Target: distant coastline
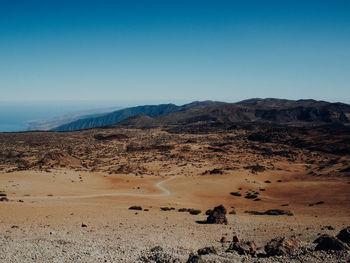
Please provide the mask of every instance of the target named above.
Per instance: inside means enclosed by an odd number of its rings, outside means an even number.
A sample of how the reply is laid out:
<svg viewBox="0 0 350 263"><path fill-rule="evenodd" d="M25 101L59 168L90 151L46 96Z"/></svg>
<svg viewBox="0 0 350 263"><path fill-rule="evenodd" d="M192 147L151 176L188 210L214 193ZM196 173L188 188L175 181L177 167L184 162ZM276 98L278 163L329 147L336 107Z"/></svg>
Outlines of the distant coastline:
<svg viewBox="0 0 350 263"><path fill-rule="evenodd" d="M81 115L86 114L106 112L121 108L111 104L84 103L68 102L63 103L57 102L19 102L2 102L0 105L0 132L16 132L27 131L29 128L29 122L36 120L46 120L67 115L67 116L77 114Z"/></svg>

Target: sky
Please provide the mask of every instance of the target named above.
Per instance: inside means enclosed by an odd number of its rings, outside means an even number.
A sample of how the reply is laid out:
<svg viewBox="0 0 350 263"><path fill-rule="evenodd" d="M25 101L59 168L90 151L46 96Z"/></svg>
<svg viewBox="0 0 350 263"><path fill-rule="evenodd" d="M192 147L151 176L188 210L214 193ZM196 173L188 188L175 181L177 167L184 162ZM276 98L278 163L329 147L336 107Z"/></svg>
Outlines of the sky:
<svg viewBox="0 0 350 263"><path fill-rule="evenodd" d="M233 102L254 97L270 97L296 99L309 98L350 103L350 0L322 0L236 1L146 0L105 1L51 0L0 0L0 101L13 102L87 101L100 102L107 101L114 105L127 102L144 103L178 103L209 99Z"/></svg>

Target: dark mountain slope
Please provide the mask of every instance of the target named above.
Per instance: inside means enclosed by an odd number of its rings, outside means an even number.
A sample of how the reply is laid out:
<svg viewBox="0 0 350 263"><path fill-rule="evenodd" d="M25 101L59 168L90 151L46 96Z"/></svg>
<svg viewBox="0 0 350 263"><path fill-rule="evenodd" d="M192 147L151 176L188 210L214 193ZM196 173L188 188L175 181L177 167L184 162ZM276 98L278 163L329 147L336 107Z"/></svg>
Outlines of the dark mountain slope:
<svg viewBox="0 0 350 263"><path fill-rule="evenodd" d="M213 106L197 108L193 108L164 115L146 122L148 126L152 123L153 127L158 125L160 126L177 124L206 123L215 123L228 124L238 122L252 122L256 121L263 122L269 122L295 124L310 124L315 125L327 123L349 123L350 113L350 105L339 103L330 103L321 101L307 100L300 100L296 101L273 99L254 99L233 104L225 104ZM124 126L129 125L134 126L133 122L127 119L123 123ZM142 127L140 120L137 127Z"/></svg>
<svg viewBox="0 0 350 263"><path fill-rule="evenodd" d="M210 106L215 105L219 105L224 104L223 102L207 101L200 102L196 101L186 105L179 106L172 104L150 105L140 106L128 108L116 111L94 118L88 118L80 119L76 121L56 127L57 128L51 129L54 131L70 131L103 126L115 124L130 117L136 116L141 114L146 115L153 118L166 115L175 112L184 111L193 108L198 108Z"/></svg>
<svg viewBox="0 0 350 263"><path fill-rule="evenodd" d="M322 122L326 123L335 122L349 122L350 106L342 103L331 103L323 101L318 101L310 99L293 101L294 100L286 100L269 98L267 99L252 99L239 102L237 105L241 105L255 109L255 115L257 119L279 122L315 122L317 123Z"/></svg>

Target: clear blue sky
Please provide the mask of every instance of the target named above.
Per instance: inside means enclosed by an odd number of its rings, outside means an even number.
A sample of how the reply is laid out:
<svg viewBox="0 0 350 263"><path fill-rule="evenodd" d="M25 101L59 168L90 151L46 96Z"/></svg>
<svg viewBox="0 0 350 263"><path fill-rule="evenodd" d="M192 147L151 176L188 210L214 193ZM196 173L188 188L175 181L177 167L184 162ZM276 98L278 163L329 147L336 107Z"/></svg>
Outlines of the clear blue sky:
<svg viewBox="0 0 350 263"><path fill-rule="evenodd" d="M210 99L232 101L253 97L306 98L350 102L350 0L321 0L235 1L145 0L103 1L45 0L41 1L29 0L0 0L0 101L25 101L73 101L77 100L98 101L146 101L174 102Z"/></svg>

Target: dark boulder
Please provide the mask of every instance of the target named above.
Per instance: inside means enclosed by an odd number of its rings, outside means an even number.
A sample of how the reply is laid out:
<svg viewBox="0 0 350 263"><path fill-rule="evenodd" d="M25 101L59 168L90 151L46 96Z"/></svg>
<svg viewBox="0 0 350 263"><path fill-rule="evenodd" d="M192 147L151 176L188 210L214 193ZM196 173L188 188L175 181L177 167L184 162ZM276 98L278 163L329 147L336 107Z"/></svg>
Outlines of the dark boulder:
<svg viewBox="0 0 350 263"><path fill-rule="evenodd" d="M244 255L248 255L255 256L256 254L256 248L257 250L255 243L252 241L245 241L238 236L236 234L233 238L232 242L227 250L227 252L230 252L235 251L239 253L237 254Z"/></svg>
<svg viewBox="0 0 350 263"><path fill-rule="evenodd" d="M290 237L292 238L277 238L273 239L265 245L265 251L268 257L269 256L282 256L289 255L296 251L299 245L299 241L294 237Z"/></svg>
<svg viewBox="0 0 350 263"><path fill-rule="evenodd" d="M343 242L350 244L350 226L347 227L341 230L337 236L336 237Z"/></svg>
<svg viewBox="0 0 350 263"><path fill-rule="evenodd" d="M6 197L0 197L0 202L8 201L10 200Z"/></svg>
<svg viewBox="0 0 350 263"><path fill-rule="evenodd" d="M208 224L227 224L227 220L226 215L227 212L224 206L222 205L216 207L212 210L209 210L208 212L208 216L206 222Z"/></svg>
<svg viewBox="0 0 350 263"><path fill-rule="evenodd" d="M192 253L190 253L189 257L186 263L201 263L204 261L202 260L200 255L196 255Z"/></svg>
<svg viewBox="0 0 350 263"><path fill-rule="evenodd" d="M133 206L129 207L129 210L142 210L142 207L140 206Z"/></svg>
<svg viewBox="0 0 350 263"><path fill-rule="evenodd" d="M317 243L315 250L326 250L324 251L333 250L349 250L349 246L348 246L344 243L335 237L330 236L325 234L321 236L314 241L314 243Z"/></svg>
<svg viewBox="0 0 350 263"><path fill-rule="evenodd" d="M189 209L188 212L192 215L197 215L201 213L201 210L195 209Z"/></svg>

